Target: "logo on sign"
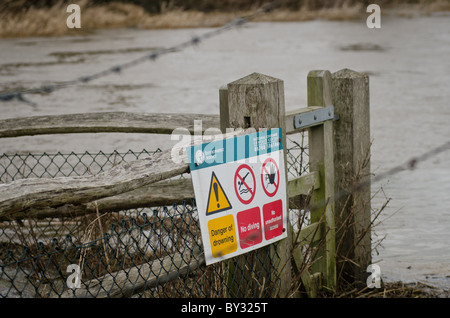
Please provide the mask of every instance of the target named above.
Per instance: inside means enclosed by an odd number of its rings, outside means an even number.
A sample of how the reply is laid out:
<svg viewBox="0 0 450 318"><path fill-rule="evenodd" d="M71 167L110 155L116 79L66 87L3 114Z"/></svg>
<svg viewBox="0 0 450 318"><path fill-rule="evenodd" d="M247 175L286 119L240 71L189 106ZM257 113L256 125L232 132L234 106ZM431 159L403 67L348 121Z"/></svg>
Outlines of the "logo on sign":
<svg viewBox="0 0 450 318"><path fill-rule="evenodd" d="M202 164L205 160L205 156L203 151L202 150L198 150L195 155L197 165L198 164Z"/></svg>

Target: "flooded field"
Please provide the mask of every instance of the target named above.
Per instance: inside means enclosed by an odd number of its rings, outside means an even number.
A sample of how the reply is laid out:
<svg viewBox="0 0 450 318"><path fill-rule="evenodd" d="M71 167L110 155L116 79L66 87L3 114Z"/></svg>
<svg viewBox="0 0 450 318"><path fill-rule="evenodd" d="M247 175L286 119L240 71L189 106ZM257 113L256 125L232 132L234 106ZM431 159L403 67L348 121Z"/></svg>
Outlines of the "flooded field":
<svg viewBox="0 0 450 318"><path fill-rule="evenodd" d="M437 16L411 18L383 17L381 29L368 29L364 21L342 22L315 21L296 23L253 23L211 39L192 48L166 55L115 75L48 94L25 96L37 106L15 101L1 104L0 118L107 111L196 113L219 114L218 87L254 72L262 73L284 80L287 110L306 106L306 76L310 70L325 69L333 72L346 68L370 74L371 97L372 171L375 175L432 149L450 139L450 57L450 29L449 16ZM391 201L380 217L374 229L374 260L380 267L384 280L419 281L450 289L450 150L419 164L415 169L391 176L372 186L374 209L379 208L389 196ZM37 38L5 39L0 41L0 90L28 88L52 82L61 82L92 74L141 56L153 49L168 47L180 43L209 29L151 30L122 29L97 32L85 35L57 38ZM167 148L174 143L169 136L154 136L134 134L76 134L63 136L37 136L0 140L0 153L34 153L119 151Z"/></svg>

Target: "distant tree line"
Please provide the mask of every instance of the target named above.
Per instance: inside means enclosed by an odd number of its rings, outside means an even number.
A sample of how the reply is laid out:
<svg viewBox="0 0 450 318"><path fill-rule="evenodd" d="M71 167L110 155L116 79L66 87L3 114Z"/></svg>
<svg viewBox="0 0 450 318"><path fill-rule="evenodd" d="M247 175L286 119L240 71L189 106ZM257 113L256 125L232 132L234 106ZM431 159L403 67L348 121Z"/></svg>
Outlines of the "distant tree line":
<svg viewBox="0 0 450 318"><path fill-rule="evenodd" d="M114 2L131 3L142 7L150 13L161 13L164 9L181 8L187 10L195 10L207 12L218 11L252 10L259 7L265 3L272 2L269 0L90 0L88 5L102 5ZM314 10L342 5L345 3L350 4L361 3L365 5L372 3L376 3L380 5L387 4L410 3L418 3L422 0L381 0L376 1L372 0L288 0L279 0L279 7L295 10L305 6L310 10ZM50 7L62 2L59 0L2 0L3 4L3 10L16 11L20 11L32 7ZM69 4L80 2L76 0L67 0L63 2Z"/></svg>

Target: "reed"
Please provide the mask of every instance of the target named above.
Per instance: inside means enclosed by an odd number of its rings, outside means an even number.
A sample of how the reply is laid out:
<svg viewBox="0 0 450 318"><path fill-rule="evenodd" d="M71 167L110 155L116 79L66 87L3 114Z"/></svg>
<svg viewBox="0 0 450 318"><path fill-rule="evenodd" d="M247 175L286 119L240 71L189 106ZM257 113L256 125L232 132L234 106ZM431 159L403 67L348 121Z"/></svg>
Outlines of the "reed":
<svg viewBox="0 0 450 318"><path fill-rule="evenodd" d="M84 0L77 2L81 9L81 29L69 29L66 24L66 20L70 13L66 13L67 3L62 1L55 2L49 6L30 5L28 0L9 0L0 5L0 38L10 38L40 36L62 36L74 34L80 35L98 29L125 28L162 29L209 27L216 27L224 24L237 17L248 14L256 9L252 1L235 2L230 0L224 3L213 1L186 1L187 6L182 7L175 1L162 2L156 13L148 10L141 6L132 3L116 2L104 3L100 1ZM350 0L334 1L281 1L281 6L272 12L259 17L254 21L304 21L316 19L331 20L354 20L367 15L363 2ZM438 11L450 11L450 0L429 0L407 1L395 0L397 1L384 1L383 9L390 8L395 4L396 13L403 16L409 14L405 11L412 10L427 13ZM404 4L408 5L406 9Z"/></svg>
<svg viewBox="0 0 450 318"><path fill-rule="evenodd" d="M89 31L95 29L130 27L138 26L150 15L143 9L135 5L119 3L111 3L107 5L90 6L88 0L83 0L78 3L81 9L81 29L69 29L66 24L66 20L70 13L66 13L67 6L61 2L49 7L31 7L25 10L18 12L12 10L0 11L0 37L16 37L39 36L60 36Z"/></svg>

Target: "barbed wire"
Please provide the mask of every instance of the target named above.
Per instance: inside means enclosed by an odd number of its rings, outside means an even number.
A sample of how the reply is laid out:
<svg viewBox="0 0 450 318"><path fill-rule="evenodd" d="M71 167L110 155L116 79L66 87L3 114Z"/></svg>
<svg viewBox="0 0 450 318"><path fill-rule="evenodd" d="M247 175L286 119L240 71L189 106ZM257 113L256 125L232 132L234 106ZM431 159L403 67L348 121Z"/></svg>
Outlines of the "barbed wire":
<svg viewBox="0 0 450 318"><path fill-rule="evenodd" d="M0 102L6 102L16 100L26 103L34 107L38 106L23 95L41 93L48 94L57 90L81 84L85 84L98 79L114 74L118 74L123 71L130 68L149 61L155 61L161 56L172 53L181 51L189 47L193 47L198 45L203 41L214 37L233 29L239 28L259 16L271 12L279 3L279 1L273 1L262 6L255 11L247 15L235 19L221 27L215 29L198 36L194 36L190 39L183 42L164 49L154 50L145 55L135 59L109 68L90 75L81 76L74 79L59 83L41 85L40 87L13 91L4 93L0 93Z"/></svg>
<svg viewBox="0 0 450 318"><path fill-rule="evenodd" d="M379 174L368 176L363 176L349 185L347 189L344 189L333 195L309 206L309 210L324 209L329 204L338 201L356 193L389 177L396 175L401 172L414 170L419 164L442 153L450 150L450 140L449 140L417 156L411 157L402 163L392 167Z"/></svg>

